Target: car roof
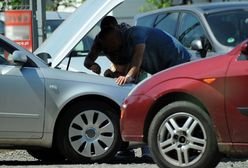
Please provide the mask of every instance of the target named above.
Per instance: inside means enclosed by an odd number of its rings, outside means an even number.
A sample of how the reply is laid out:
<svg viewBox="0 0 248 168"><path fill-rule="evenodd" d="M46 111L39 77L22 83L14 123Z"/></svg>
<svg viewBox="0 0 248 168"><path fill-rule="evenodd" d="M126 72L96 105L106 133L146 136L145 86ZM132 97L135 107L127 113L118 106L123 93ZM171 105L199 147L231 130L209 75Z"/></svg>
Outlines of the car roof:
<svg viewBox="0 0 248 168"><path fill-rule="evenodd" d="M211 13L227 10L231 10L244 9L248 9L248 2L222 2L220 3L221 2L217 3L202 4L196 5L192 5L192 8L195 8L197 11L197 9L203 11L205 13Z"/></svg>
<svg viewBox="0 0 248 168"><path fill-rule="evenodd" d="M161 12L166 11L184 11L182 10L190 11L194 11L199 12L203 14L207 14L219 12L229 10L247 9L248 11L248 2L215 2L211 3L207 3L188 5L183 5L170 7L157 10L138 15L138 17L136 18L144 16Z"/></svg>
<svg viewBox="0 0 248 168"><path fill-rule="evenodd" d="M69 17L71 13L69 12L65 12L51 11L47 11L46 14L46 20L64 20Z"/></svg>

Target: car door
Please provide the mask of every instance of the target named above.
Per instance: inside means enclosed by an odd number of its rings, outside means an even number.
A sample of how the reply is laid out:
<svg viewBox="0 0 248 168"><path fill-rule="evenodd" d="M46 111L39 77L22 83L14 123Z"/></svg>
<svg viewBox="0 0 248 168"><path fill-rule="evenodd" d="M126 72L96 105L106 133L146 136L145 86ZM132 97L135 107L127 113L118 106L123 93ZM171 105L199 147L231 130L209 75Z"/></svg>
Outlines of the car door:
<svg viewBox="0 0 248 168"><path fill-rule="evenodd" d="M225 94L226 100L226 105L227 119L231 138L233 143L247 143L248 141L248 88L247 90L248 84L248 55L240 54L233 59L229 67L226 78L226 96Z"/></svg>
<svg viewBox="0 0 248 168"><path fill-rule="evenodd" d="M199 19L194 14L187 12L182 12L180 15L180 22L177 36L179 41L185 46L192 55L193 56L192 60L198 59L204 57L214 55L211 45L208 40L204 29ZM198 51L192 50L191 47L191 42L195 40L201 40L206 43L202 45L204 46L202 47L208 47L208 49L206 49L207 53L201 53Z"/></svg>
<svg viewBox="0 0 248 168"><path fill-rule="evenodd" d="M40 72L39 68L27 65L22 67L14 64L12 61L10 49L6 50L1 45L0 50L0 57L3 59L5 56L5 64L0 64L0 138L38 138L42 137L44 118L45 95L44 80Z"/></svg>

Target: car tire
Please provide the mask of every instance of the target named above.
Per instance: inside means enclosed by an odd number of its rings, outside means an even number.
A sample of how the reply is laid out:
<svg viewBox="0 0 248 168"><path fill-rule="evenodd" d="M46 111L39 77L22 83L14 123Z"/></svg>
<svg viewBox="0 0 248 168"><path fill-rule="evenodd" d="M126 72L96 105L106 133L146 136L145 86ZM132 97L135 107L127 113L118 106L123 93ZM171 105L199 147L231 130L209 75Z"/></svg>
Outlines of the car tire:
<svg viewBox="0 0 248 168"><path fill-rule="evenodd" d="M156 115L153 120L149 129L148 138L148 142L151 153L155 162L162 168L177 168L181 167L190 168L210 168L214 167L219 163L220 159L220 154L218 150L217 142L210 118L204 110L198 106L192 103L185 101L178 101L170 104L162 108Z"/></svg>
<svg viewBox="0 0 248 168"><path fill-rule="evenodd" d="M68 160L74 163L83 163L102 162L106 162L113 159L120 147L121 141L119 122L119 116L118 112L109 105L105 103L97 101L88 101L86 102L81 102L72 106L72 107L67 110L59 121L56 136L56 141L58 148Z"/></svg>
<svg viewBox="0 0 248 168"><path fill-rule="evenodd" d="M64 157L56 150L54 149L28 149L27 151L30 155L39 160L49 162L61 162L65 161Z"/></svg>

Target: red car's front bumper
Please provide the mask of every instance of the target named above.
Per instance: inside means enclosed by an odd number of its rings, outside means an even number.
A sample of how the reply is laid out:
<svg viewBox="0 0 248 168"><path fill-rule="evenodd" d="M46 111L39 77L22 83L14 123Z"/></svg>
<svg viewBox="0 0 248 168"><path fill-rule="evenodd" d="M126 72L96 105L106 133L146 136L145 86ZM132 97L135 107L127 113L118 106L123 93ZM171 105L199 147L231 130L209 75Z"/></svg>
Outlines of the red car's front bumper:
<svg viewBox="0 0 248 168"><path fill-rule="evenodd" d="M120 122L122 138L125 141L129 141L142 142L143 140L144 127L147 114L154 100L150 97L143 95L139 95L135 96L131 96L127 99L125 101L122 106L121 113L121 122Z"/></svg>

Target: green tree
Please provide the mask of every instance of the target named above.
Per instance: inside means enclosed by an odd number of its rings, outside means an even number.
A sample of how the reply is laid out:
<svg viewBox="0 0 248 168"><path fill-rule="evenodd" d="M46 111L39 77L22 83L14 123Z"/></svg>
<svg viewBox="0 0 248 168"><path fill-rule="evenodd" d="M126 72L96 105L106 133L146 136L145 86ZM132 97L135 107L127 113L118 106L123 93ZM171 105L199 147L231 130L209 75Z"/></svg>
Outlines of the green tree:
<svg viewBox="0 0 248 168"><path fill-rule="evenodd" d="M1 10L16 9L29 9L29 0L2 0L1 3Z"/></svg>
<svg viewBox="0 0 248 168"><path fill-rule="evenodd" d="M59 6L62 5L66 7L72 6L73 7L77 8L77 4L82 3L86 0L51 0L51 3L46 5L47 10L50 10L57 11Z"/></svg>
<svg viewBox="0 0 248 168"><path fill-rule="evenodd" d="M9 1L8 4L14 6L21 5L22 3L22 1L20 0L11 0L13 1Z"/></svg>
<svg viewBox="0 0 248 168"><path fill-rule="evenodd" d="M172 2L172 0L147 0L146 4L141 7L140 10L142 12L144 12L152 10L159 9L171 6Z"/></svg>

